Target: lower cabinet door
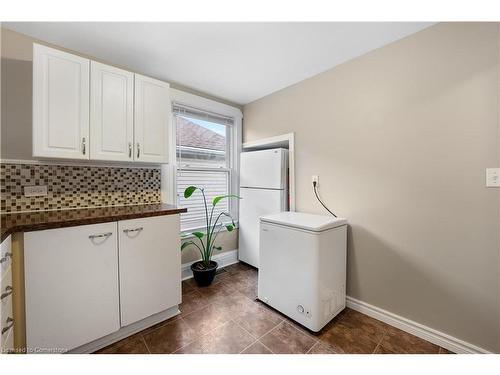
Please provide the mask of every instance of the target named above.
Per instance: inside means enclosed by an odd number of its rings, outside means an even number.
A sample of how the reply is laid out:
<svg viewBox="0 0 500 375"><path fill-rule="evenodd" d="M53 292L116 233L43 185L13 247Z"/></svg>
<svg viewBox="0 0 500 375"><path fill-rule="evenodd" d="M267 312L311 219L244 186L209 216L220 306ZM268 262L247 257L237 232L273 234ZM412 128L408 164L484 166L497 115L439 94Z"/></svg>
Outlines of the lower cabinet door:
<svg viewBox="0 0 500 375"><path fill-rule="evenodd" d="M117 222L48 230L25 233L24 239L26 322L26 337L28 350L34 352L57 352L70 350L116 331L120 328L119 311Z"/></svg>
<svg viewBox="0 0 500 375"><path fill-rule="evenodd" d="M119 254L121 325L125 326L179 304L181 300L181 267L179 214L164 216L136 219L118 222L119 238Z"/></svg>

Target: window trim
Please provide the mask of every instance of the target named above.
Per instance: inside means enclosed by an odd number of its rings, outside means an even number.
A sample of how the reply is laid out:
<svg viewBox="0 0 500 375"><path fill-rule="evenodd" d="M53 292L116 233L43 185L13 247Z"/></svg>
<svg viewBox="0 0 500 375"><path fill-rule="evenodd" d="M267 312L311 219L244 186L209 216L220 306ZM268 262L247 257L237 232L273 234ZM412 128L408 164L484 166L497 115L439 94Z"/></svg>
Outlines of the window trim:
<svg viewBox="0 0 500 375"><path fill-rule="evenodd" d="M227 169L229 174L229 194L239 194L239 162L242 145L242 120L243 116L242 111L238 108L193 94L176 89L170 88L171 107L175 104L181 105L223 116L233 118L233 125L227 125L230 129L230 137L228 137L229 146L229 164ZM174 120L174 114L172 110L169 126L169 157L170 163L162 165L162 177L161 190L162 202L170 204L177 205L177 167L178 169L176 154L176 132ZM236 222L238 222L239 204L238 200L233 200L229 205L230 212ZM225 169L221 169L217 168L218 172Z"/></svg>

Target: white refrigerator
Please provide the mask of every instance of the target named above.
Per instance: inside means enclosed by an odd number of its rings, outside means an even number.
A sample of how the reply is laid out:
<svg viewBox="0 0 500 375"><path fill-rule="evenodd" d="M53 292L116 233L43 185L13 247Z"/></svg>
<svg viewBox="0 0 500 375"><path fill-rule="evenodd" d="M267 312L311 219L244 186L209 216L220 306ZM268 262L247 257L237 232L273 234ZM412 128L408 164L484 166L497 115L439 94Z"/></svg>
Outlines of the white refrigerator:
<svg viewBox="0 0 500 375"><path fill-rule="evenodd" d="M240 194L241 198L239 212L239 260L259 268L259 220L261 216L278 213L289 209L288 179L288 149L276 148L242 153L240 163Z"/></svg>

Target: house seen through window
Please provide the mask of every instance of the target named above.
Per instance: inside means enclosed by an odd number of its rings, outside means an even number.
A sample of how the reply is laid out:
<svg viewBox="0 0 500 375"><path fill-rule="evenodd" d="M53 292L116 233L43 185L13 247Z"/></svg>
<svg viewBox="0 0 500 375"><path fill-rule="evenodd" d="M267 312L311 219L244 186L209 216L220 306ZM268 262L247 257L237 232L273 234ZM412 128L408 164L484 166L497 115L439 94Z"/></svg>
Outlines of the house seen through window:
<svg viewBox="0 0 500 375"><path fill-rule="evenodd" d="M190 199L185 199L183 194L186 187L192 185L204 188L210 210L212 199L218 195L230 194L231 164L230 158L232 119L174 106L174 118L176 130L177 183L178 205L188 208L188 212L181 215L181 230L189 230L197 228L202 228L206 225L205 216L205 209L201 193L197 190ZM228 200L222 200L216 207L215 214L225 211L230 211Z"/></svg>

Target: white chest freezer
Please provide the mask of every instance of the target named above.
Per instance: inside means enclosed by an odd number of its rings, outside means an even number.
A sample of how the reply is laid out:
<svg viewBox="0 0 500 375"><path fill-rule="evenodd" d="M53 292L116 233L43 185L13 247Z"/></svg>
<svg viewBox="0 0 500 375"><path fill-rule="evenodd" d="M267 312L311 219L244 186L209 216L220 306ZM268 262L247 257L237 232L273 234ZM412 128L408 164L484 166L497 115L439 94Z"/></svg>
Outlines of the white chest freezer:
<svg viewBox="0 0 500 375"><path fill-rule="evenodd" d="M347 220L333 217L294 212L284 212L260 217L260 264L258 276L258 298L262 301L316 333L345 308L346 292L346 266Z"/></svg>

